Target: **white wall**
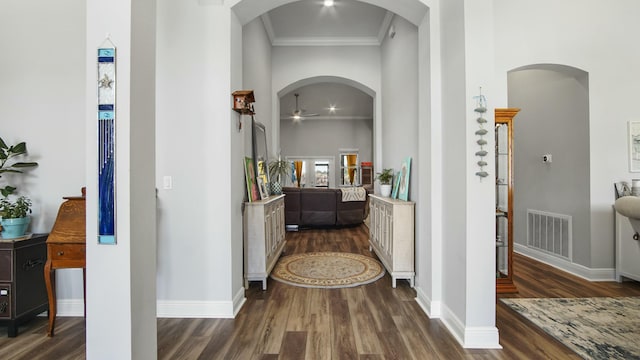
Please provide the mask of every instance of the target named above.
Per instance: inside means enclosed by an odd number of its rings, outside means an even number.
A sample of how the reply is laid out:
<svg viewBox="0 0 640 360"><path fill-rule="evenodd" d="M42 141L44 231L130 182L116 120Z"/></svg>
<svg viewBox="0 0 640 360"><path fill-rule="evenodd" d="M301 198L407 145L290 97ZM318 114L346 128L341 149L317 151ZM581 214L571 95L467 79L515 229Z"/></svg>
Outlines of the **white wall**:
<svg viewBox="0 0 640 360"><path fill-rule="evenodd" d="M483 87L483 94L492 99L493 82L492 63L492 1L462 0L441 2L442 45L443 63L442 67L443 129L443 298L443 320L465 347L499 347L497 330L495 326L495 275L488 270L495 267L494 216L494 196L493 181L488 179L484 181L475 175L479 169L476 163L479 159L474 153L481 148L475 143L477 138L474 134L477 128L474 98ZM493 117L493 103L489 103L486 117L490 122L486 125L491 129ZM492 148L493 140L488 138L487 150ZM487 158L489 169L494 162Z"/></svg>
<svg viewBox="0 0 640 360"><path fill-rule="evenodd" d="M466 132L464 121L459 121L466 118L464 63L464 43L463 0L441 3L442 45L442 75L443 159L443 237L442 251L443 255L442 279L443 283L442 296L444 320L453 323L461 323L466 315L465 302L466 275L467 269L465 248L467 233L466 224L468 220L466 213L466 162L458 160L466 158L467 144L460 136Z"/></svg>
<svg viewBox="0 0 640 360"><path fill-rule="evenodd" d="M265 125L267 135L267 146L271 160L278 150L273 148L272 127L272 111L271 51L271 44L260 18L256 18L248 24L244 25L243 30L242 46L243 50L243 89L253 89L256 101L254 107L256 113L255 120ZM245 137L245 148L247 156L251 156L251 132L249 117L245 116L243 119L243 130L248 136Z"/></svg>
<svg viewBox="0 0 640 360"><path fill-rule="evenodd" d="M156 254L155 140L155 136L146 136L155 132L155 0L137 1L123 0L107 4L99 0L87 1L86 47L92 50L85 53L85 119L95 119L86 126L87 191L87 238L86 255L87 290L86 353L88 358L95 359L118 358L123 359L140 358L151 359L157 356L156 282ZM115 177L116 245L100 245L96 241L98 230L97 199L97 143L98 125L96 121L96 54L94 49L102 43L107 32L116 46L116 108ZM121 310L114 312L104 311L106 306ZM121 26L122 22L131 26Z"/></svg>
<svg viewBox="0 0 640 360"><path fill-rule="evenodd" d="M241 28L232 18L230 10L223 6L201 6L193 2L175 2L163 0L158 2L157 87L157 140L158 228L158 314L169 316L228 316L232 312L231 301L240 301L237 297L242 288L241 222L242 184L241 158L244 152L242 134L237 131L237 114L231 110L231 91L241 87L241 51L231 52L232 22L236 41L241 38ZM169 190L162 189L162 176L173 176L173 188ZM232 59L238 66L234 72Z"/></svg>
<svg viewBox="0 0 640 360"><path fill-rule="evenodd" d="M526 246L527 236L527 209L543 211L572 216L573 228L573 254L569 254L575 263L590 267L591 236L590 232L589 161L589 142L588 81L584 72L580 74L576 69L556 66L514 71L509 74L509 106L522 109L513 122L514 182L514 206L513 213L514 241ZM552 163L542 162L542 154L552 154Z"/></svg>
<svg viewBox="0 0 640 360"><path fill-rule="evenodd" d="M0 47L3 51L0 59L0 135L9 146L26 140L30 160L39 162L39 166L28 171L27 175L22 177L3 175L0 181L0 186L4 187L7 183L17 185L19 191L33 200L31 232L49 232L53 225L63 196L79 196L81 187L85 186L85 118L84 114L85 86L85 2L80 0L63 0L58 2L41 2L7 1L1 3L0 18ZM57 284L60 312L72 310L82 312L82 270L57 270Z"/></svg>
<svg viewBox="0 0 640 360"><path fill-rule="evenodd" d="M382 104L381 139L382 158L379 164L374 164L377 173L384 168L392 168L394 174L399 171L405 158L411 157L409 200L414 200L418 198L417 174L420 170L417 165L418 145L418 105L419 101L418 92L418 34L417 27L401 17L395 15L390 25L395 27L396 35L392 38L386 37L381 47L381 80L382 88L380 100Z"/></svg>
<svg viewBox="0 0 640 360"><path fill-rule="evenodd" d="M303 79L332 77L334 80L339 79L345 80L345 84L353 86L359 85L359 89L364 91L373 96L380 93L380 51L378 47L368 46L351 47L346 46L338 47L274 47L272 53L273 119L279 118L281 111L279 107L280 100L279 96L293 89L287 88ZM374 114L375 128L380 126L381 112L380 102L374 98ZM274 148L278 148L280 141L276 134L279 134L279 122L274 122ZM374 168L379 160L379 154L374 153ZM374 132L374 144L380 141Z"/></svg>
<svg viewBox="0 0 640 360"><path fill-rule="evenodd" d="M501 84L500 91L501 102L506 103L507 71L529 64L560 64L579 68L589 73L589 95L590 137L589 141L590 163L591 249L589 271L593 274L613 267L614 256L613 219L612 206L614 199L612 187L615 181L628 180L634 176L628 169L627 136L627 121L638 120L637 112L631 104L635 104L640 88L640 72L636 65L640 60L640 47L629 45L630 34L640 33L640 25L637 21L637 15L640 11L640 3L633 0L622 0L613 2L593 0L584 1L570 0L559 3L551 0L532 2L524 0L495 0L496 50L496 74ZM580 9L580 15L576 16L576 9Z"/></svg>

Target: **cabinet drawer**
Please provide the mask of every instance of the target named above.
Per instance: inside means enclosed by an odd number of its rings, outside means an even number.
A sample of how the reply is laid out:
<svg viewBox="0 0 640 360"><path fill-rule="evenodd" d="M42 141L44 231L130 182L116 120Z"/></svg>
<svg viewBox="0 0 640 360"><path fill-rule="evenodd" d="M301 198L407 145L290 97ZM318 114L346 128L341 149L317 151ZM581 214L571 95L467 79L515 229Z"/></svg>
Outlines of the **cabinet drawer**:
<svg viewBox="0 0 640 360"><path fill-rule="evenodd" d="M0 281L12 282L13 278L13 263L12 258L13 260L12 254L10 250L0 250Z"/></svg>
<svg viewBox="0 0 640 360"><path fill-rule="evenodd" d="M48 254L49 258L53 261L66 260L80 260L84 261L86 256L86 246L83 244L48 244Z"/></svg>
<svg viewBox="0 0 640 360"><path fill-rule="evenodd" d="M12 305L11 307L12 302L11 298L12 294L12 288L11 284L0 283L0 319L12 318Z"/></svg>

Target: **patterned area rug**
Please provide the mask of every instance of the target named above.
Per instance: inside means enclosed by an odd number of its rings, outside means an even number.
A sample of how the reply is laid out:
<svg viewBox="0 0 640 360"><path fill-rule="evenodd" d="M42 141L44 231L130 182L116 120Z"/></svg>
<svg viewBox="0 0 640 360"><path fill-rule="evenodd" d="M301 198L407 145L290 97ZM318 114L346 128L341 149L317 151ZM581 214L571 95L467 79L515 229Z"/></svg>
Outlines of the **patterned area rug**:
<svg viewBox="0 0 640 360"><path fill-rule="evenodd" d="M373 258L356 254L332 252L315 252L285 256L280 259L271 274L272 279L295 286L314 288L334 288L353 287L375 281L384 275L384 267Z"/></svg>
<svg viewBox="0 0 640 360"><path fill-rule="evenodd" d="M554 298L532 299L501 299L501 301L586 359L640 359L640 297L610 298Z"/></svg>

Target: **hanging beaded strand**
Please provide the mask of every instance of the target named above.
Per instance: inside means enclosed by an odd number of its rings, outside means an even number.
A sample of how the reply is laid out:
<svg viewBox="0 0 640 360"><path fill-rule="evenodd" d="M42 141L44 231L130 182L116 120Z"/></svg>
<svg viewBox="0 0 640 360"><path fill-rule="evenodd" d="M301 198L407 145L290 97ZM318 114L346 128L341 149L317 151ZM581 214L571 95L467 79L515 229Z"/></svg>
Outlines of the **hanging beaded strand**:
<svg viewBox="0 0 640 360"><path fill-rule="evenodd" d="M483 158L489 154L484 147L488 144L484 137L488 132L488 131L484 126L488 121L483 117L487 110L486 103L486 99L482 93L482 89L480 86L479 91L479 95L474 97L476 101L476 106L474 110L478 115L476 120L479 125L480 129L474 133L480 138L475 142L480 146L480 150L475 153L476 156L481 157L477 164L480 168L480 170L474 174L482 178L489 176L488 172L483 169L488 164Z"/></svg>

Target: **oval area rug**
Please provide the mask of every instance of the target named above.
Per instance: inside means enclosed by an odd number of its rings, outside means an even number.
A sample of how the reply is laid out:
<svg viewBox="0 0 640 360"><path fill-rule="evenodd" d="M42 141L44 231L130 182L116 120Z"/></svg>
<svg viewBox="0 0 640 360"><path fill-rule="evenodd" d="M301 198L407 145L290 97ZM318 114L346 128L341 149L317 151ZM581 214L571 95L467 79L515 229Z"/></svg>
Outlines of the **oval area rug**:
<svg viewBox="0 0 640 360"><path fill-rule="evenodd" d="M279 259L271 274L272 279L295 286L314 288L334 288L353 287L373 282L380 278L384 275L384 267L375 259L362 255L349 253L329 252L314 252L285 256Z"/></svg>

